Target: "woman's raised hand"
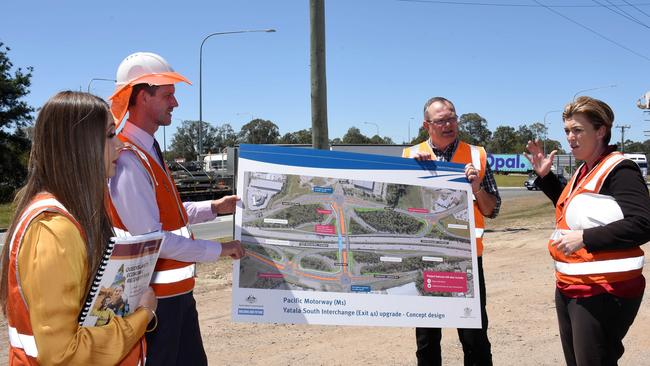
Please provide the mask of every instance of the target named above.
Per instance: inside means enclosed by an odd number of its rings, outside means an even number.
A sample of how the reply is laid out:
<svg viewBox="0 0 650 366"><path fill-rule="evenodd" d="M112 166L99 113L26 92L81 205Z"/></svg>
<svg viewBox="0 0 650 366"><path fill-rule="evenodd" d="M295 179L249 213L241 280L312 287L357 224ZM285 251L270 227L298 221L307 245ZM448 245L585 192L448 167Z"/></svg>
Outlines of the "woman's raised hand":
<svg viewBox="0 0 650 366"><path fill-rule="evenodd" d="M558 150L554 150L546 157L543 150L540 146L540 140L536 140L534 141L528 141L526 148L530 154L524 153L524 154L531 163L535 172L536 172L538 176L543 177L547 175L550 171L553 164L553 159Z"/></svg>

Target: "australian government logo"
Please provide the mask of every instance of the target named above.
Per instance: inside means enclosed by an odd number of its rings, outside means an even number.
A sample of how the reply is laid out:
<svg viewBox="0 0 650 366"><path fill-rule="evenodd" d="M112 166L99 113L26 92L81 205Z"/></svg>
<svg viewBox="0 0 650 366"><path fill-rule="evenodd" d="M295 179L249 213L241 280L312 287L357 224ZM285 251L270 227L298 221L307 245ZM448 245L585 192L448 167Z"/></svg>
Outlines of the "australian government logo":
<svg viewBox="0 0 650 366"><path fill-rule="evenodd" d="M238 315L264 316L264 310L263 306L259 305L255 305L258 300L253 294L246 296L245 301L249 304L239 304L238 309Z"/></svg>

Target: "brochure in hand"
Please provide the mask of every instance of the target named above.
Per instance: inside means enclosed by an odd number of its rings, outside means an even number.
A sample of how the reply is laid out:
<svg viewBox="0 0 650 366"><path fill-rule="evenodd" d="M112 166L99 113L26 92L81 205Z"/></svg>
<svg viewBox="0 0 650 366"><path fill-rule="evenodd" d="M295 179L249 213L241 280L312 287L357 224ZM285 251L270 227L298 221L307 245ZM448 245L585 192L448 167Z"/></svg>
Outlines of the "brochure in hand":
<svg viewBox="0 0 650 366"><path fill-rule="evenodd" d="M127 237L113 237L106 249L79 317L80 326L101 326L106 324L115 316L125 316L135 311L142 295L149 285L164 237L162 231Z"/></svg>

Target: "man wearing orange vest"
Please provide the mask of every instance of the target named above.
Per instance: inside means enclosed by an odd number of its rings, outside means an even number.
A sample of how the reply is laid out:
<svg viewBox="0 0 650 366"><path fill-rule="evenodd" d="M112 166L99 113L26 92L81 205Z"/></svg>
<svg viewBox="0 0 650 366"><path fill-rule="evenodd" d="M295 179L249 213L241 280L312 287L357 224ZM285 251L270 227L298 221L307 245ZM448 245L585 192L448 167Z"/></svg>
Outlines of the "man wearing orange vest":
<svg viewBox="0 0 650 366"><path fill-rule="evenodd" d="M492 365L491 347L487 334L488 320L486 309L485 283L482 262L484 222L484 217L495 218L500 208L501 201L494 178L487 160L486 152L482 147L474 146L458 140L458 118L453 103L442 97L435 97L428 100L424 107L424 117L423 126L429 134L429 139L417 145L404 149L402 157L420 160L437 160L465 164L465 173L471 185L474 197L474 211L476 227L476 237L482 325L482 329L458 329L458 334L463 348L465 365ZM440 341L442 336L440 328L416 328L417 355L418 365L442 365Z"/></svg>
<svg viewBox="0 0 650 366"><path fill-rule="evenodd" d="M233 213L238 197L229 196L214 201L192 202L182 202L167 168L154 135L159 126L170 126L172 110L179 105L174 95L176 82L190 83L187 79L173 70L166 60L154 53L139 52L126 57L118 67L116 79L116 91L111 97L111 110L118 126L128 112L128 119L118 137L126 145L117 160L115 176L109 182L111 201L109 205L114 228L118 235L135 235L162 229L165 233L165 240L151 282L158 299L157 315L159 320L156 330L147 334L147 365L206 365L207 361L201 338L195 301L193 297L195 262L213 261L224 255L237 259L244 255L239 241L219 244L211 241L193 239L189 224L212 220L218 214Z"/></svg>

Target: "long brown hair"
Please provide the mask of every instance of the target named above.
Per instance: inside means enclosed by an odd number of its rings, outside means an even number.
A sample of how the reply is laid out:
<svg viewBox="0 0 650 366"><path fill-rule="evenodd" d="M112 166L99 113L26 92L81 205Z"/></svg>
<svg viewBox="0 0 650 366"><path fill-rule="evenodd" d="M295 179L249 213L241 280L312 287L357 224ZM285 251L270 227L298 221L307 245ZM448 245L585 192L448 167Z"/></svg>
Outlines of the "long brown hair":
<svg viewBox="0 0 650 366"><path fill-rule="evenodd" d="M106 142L106 125L111 115L107 103L100 98L88 93L69 91L65 91L57 94L47 101L40 111L36 121L28 169L27 183L17 194L14 202L16 209L2 252L2 275L0 285L0 305L6 313L8 290L8 270L10 241L20 215L27 207L35 195L41 192L48 192L55 196L78 222L83 230L89 267L88 277L85 281L87 287L98 266L102 252L111 234L111 225L103 202L107 188L104 163L104 149Z"/></svg>

